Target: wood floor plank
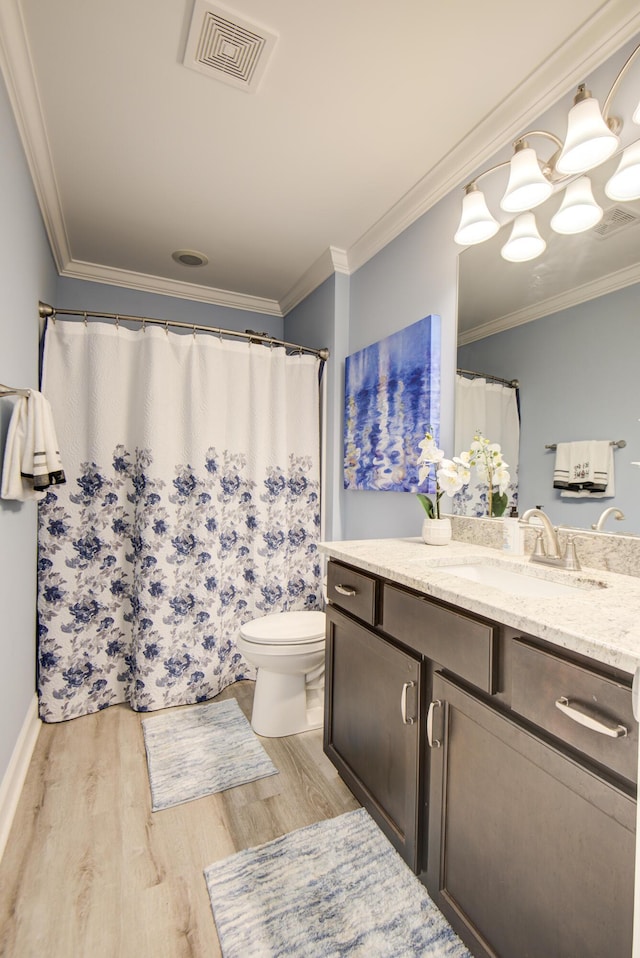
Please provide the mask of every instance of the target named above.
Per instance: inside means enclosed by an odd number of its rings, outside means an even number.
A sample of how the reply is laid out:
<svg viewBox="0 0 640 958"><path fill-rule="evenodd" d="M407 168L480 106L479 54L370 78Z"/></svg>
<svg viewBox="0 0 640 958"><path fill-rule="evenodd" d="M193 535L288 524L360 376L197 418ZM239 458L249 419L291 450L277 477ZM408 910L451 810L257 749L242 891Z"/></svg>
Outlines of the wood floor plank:
<svg viewBox="0 0 640 958"><path fill-rule="evenodd" d="M67 722L42 726L0 869L0 957L5 958L186 958L221 958L203 871L205 867L242 849L264 843L287 832L359 807L323 752L321 729L282 739L261 739L279 774L166 810L152 812L142 726L145 717L122 705ZM240 682L221 693L217 700L235 697L247 718L251 713L254 682Z"/></svg>

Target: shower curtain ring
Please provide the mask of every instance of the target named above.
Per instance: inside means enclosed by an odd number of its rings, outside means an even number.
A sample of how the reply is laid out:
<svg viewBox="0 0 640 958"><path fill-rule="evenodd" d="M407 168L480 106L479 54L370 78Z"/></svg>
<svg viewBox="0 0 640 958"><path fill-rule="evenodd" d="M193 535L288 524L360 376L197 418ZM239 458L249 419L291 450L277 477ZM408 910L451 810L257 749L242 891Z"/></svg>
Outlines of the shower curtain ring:
<svg viewBox="0 0 640 958"><path fill-rule="evenodd" d="M116 315L115 322L116 329L119 330L120 319L119 315Z"/></svg>
<svg viewBox="0 0 640 958"><path fill-rule="evenodd" d="M83 322L86 329L88 325L87 313L85 311L83 314Z"/></svg>
<svg viewBox="0 0 640 958"><path fill-rule="evenodd" d="M144 334L146 331L146 318L143 317L142 320L142 330Z"/></svg>
<svg viewBox="0 0 640 958"><path fill-rule="evenodd" d="M168 321L166 321L165 324L165 333L168 337Z"/></svg>
<svg viewBox="0 0 640 958"><path fill-rule="evenodd" d="M193 338L195 341L196 337L196 326L194 323L193 328Z"/></svg>

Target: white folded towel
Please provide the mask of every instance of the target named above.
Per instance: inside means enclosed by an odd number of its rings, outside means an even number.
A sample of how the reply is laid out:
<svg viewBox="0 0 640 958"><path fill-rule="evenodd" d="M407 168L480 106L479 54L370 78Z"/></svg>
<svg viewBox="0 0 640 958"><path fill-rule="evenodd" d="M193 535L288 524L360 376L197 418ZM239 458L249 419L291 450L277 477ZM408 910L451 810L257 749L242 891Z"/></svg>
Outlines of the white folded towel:
<svg viewBox="0 0 640 958"><path fill-rule="evenodd" d="M553 487L561 490L561 497L601 498L615 496L613 444L609 441L598 441L592 440L557 444L555 467L553 477Z"/></svg>
<svg viewBox="0 0 640 958"><path fill-rule="evenodd" d="M30 389L28 397L21 397L16 402L9 425L5 450L0 496L5 499L13 499L21 501L43 498L48 486L66 482L60 457L50 404L40 392Z"/></svg>

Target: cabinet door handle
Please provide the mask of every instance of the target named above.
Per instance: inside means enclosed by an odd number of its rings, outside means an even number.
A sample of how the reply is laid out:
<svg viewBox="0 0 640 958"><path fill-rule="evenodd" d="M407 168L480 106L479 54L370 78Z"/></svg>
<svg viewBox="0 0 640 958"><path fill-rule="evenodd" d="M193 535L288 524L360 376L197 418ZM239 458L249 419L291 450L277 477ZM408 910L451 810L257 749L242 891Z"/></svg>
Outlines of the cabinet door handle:
<svg viewBox="0 0 640 958"><path fill-rule="evenodd" d="M347 586L339 584L336 584L334 587L336 592L344 596L348 596L352 597L357 595L357 590L351 586Z"/></svg>
<svg viewBox="0 0 640 958"><path fill-rule="evenodd" d="M407 692L409 688L415 688L415 682L411 681L404 683L401 695L401 712L403 724L407 725L411 725L415 723L415 717L407 717Z"/></svg>
<svg viewBox="0 0 640 958"><path fill-rule="evenodd" d="M604 720L585 706L578 703L571 703L567 697L561 696L555 702L556 707L564 714L572 720L585 727L604 735L615 738L624 737L628 736L628 729L624 726L620 724L613 724Z"/></svg>
<svg viewBox="0 0 640 958"><path fill-rule="evenodd" d="M433 738L433 715L435 708L440 708L443 703L439 700L434 700L430 703L427 718L427 737L429 748L440 748L443 743L439 740Z"/></svg>

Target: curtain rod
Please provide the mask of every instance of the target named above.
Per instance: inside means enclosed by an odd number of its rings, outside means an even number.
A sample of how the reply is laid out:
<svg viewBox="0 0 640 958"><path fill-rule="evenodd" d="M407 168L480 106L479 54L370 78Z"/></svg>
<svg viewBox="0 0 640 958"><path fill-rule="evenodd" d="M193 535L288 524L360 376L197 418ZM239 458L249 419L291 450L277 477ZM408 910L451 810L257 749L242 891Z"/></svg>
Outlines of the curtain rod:
<svg viewBox="0 0 640 958"><path fill-rule="evenodd" d="M457 373L461 375L466 375L488 379L492 380L492 381L501 383L512 388L519 388L519 382L517 379L509 380L494 375L458 368Z"/></svg>
<svg viewBox="0 0 640 958"><path fill-rule="evenodd" d="M68 309L59 309L39 301L39 315L41 319L51 318L55 321L56 316L68 315L81 317L86 320L90 317L113 320L117 323L121 321L128 321L152 324L167 327L176 327L234 337L267 344L281 346L297 351L311 354L316 356L325 363L329 357L329 348L316 349L288 342L254 332L244 332L198 324L193 324L179 321L163 320L140 316Z"/></svg>

